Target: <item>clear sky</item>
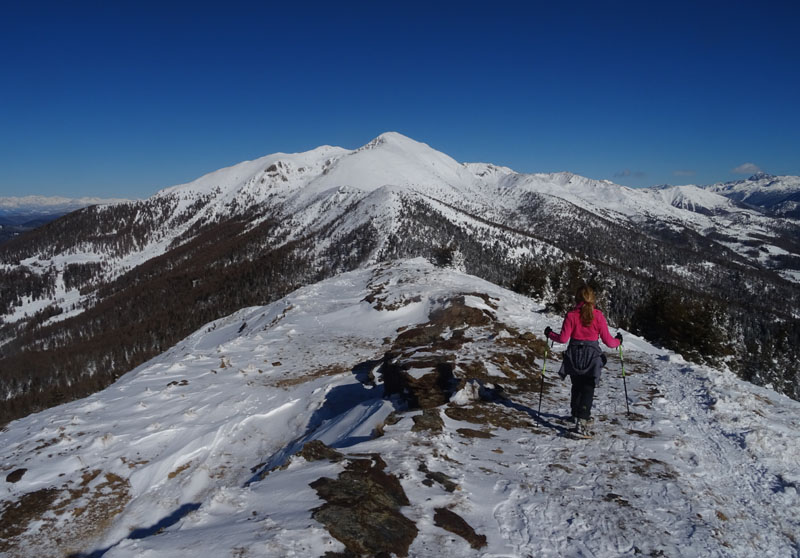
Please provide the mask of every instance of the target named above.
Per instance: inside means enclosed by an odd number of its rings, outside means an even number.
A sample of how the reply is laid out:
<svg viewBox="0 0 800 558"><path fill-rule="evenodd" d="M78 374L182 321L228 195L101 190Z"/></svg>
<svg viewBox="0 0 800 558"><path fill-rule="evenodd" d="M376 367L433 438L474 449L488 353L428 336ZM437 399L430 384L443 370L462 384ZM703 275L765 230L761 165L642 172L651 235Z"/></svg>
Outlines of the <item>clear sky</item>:
<svg viewBox="0 0 800 558"><path fill-rule="evenodd" d="M720 2L470 2L256 2L84 1L4 2L0 32L0 196L42 195L147 197L166 186L186 182L216 169L275 152L300 152L324 144L356 149L384 131L399 131L463 161L493 162L523 172L569 171L630 186L718 182L745 177L757 168L775 174L800 174L800 1Z"/></svg>

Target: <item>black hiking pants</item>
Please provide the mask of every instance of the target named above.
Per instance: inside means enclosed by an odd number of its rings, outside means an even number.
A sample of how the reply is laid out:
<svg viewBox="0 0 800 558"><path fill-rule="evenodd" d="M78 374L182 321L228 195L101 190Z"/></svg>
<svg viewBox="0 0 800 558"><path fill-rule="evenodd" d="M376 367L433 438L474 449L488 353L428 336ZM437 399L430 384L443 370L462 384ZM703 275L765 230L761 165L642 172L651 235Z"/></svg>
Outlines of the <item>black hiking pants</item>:
<svg viewBox="0 0 800 558"><path fill-rule="evenodd" d="M595 377L591 374L586 374L582 375L570 375L572 384L571 393L571 412L573 417L584 419L590 419L594 392L596 385Z"/></svg>

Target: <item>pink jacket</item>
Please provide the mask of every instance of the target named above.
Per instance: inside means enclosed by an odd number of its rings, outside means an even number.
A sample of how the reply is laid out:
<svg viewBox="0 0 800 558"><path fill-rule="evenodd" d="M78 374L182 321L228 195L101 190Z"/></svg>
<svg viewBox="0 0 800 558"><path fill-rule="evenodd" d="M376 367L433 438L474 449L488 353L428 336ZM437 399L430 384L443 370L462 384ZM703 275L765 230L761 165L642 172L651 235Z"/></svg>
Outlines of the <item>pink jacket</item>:
<svg viewBox="0 0 800 558"><path fill-rule="evenodd" d="M580 319L580 310L584 303L579 303L576 307L569 311L565 317L560 334L553 332L550 333L550 339L558 343L566 343L571 339L586 341L597 341L599 337L608 348L615 348L620 345L620 341L610 335L605 317L600 310L594 308L594 320L588 327L583 325Z"/></svg>

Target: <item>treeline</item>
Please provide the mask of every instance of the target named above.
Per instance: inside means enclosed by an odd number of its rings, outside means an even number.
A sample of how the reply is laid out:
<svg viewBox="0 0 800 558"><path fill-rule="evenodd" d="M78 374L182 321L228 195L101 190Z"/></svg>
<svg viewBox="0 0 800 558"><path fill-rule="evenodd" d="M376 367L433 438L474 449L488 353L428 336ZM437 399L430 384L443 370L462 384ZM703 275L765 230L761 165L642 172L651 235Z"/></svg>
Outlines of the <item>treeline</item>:
<svg viewBox="0 0 800 558"><path fill-rule="evenodd" d="M66 265L63 272L63 279L66 290L77 289L83 294L86 294L91 288L95 286L101 277L105 267L103 263L97 262L90 262L86 263L75 263Z"/></svg>
<svg viewBox="0 0 800 558"><path fill-rule="evenodd" d="M34 300L55 296L57 273L52 267L39 270L33 270L26 266L19 266L9 269L0 269L0 314L5 315L11 313L15 307L22 305L25 299Z"/></svg>

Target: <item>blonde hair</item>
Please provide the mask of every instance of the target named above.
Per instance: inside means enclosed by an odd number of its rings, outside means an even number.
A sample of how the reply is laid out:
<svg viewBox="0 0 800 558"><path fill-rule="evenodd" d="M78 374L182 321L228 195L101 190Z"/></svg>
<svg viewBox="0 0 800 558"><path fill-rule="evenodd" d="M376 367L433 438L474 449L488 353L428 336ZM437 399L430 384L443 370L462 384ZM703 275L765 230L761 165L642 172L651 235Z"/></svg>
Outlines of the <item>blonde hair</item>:
<svg viewBox="0 0 800 558"><path fill-rule="evenodd" d="M576 292L576 304L584 303L580 311L580 319L582 324L587 327L592 324L594 317L594 310L596 302L595 294L592 288L587 285L582 285Z"/></svg>

